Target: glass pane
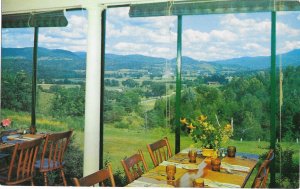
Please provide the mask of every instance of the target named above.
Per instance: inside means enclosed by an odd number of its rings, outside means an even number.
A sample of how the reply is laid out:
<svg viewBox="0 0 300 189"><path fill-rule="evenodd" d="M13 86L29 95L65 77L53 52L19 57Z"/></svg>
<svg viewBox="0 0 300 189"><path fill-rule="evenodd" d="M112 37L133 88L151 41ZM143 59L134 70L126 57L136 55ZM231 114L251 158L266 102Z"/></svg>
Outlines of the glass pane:
<svg viewBox="0 0 300 189"><path fill-rule="evenodd" d="M300 84L300 53L299 49L300 45L300 33L299 12L281 12L277 14L277 48L278 82L278 91L277 96L279 100L279 104L277 113L278 117L277 124L277 141L276 176L276 187L287 188L299 188L299 152L300 124L299 120L300 116L300 92L299 88Z"/></svg>
<svg viewBox="0 0 300 189"><path fill-rule="evenodd" d="M177 17L139 18L128 18L128 8L114 8L107 11L105 79L104 108L104 160L112 162L113 170L124 172L120 160L126 157L130 157L140 149L142 150L149 168L153 166L146 145L159 140L166 136L168 137L173 152L174 154L174 132L175 82L176 39Z"/></svg>
<svg viewBox="0 0 300 189"><path fill-rule="evenodd" d="M37 87L36 126L38 132L53 132L66 131L70 129L74 129L74 133L67 151L64 157L64 161L67 162L64 169L68 184L73 186L72 178L77 177L82 177L83 161L84 110L85 90L85 79L87 23L87 18L86 11L69 11L65 13L69 23L67 27L39 28L37 78ZM33 45L34 32L32 28L27 29L2 29L2 40L1 87L1 119L10 118L13 122L12 129L28 129L31 124L32 78L33 52L32 53ZM59 183L59 173L54 173L49 178L49 185L54 185ZM44 185L43 177L38 172L35 181L35 185Z"/></svg>
<svg viewBox="0 0 300 189"><path fill-rule="evenodd" d="M40 28L39 37L38 66L37 106L37 129L41 132L47 132L51 131L56 132L74 129L73 136L67 151L64 157L66 163L64 171L69 185L73 185L72 178L76 177L81 179L83 172L84 128L85 94L85 80L87 36L87 11L82 10L80 11L67 11L65 15L68 21L68 27ZM49 182L56 183L59 178L59 173Z"/></svg>
<svg viewBox="0 0 300 189"><path fill-rule="evenodd" d="M31 121L31 101L32 79L32 56L33 38L34 32L32 28L21 28L19 29L2 29L2 36L1 69L1 120L8 118L12 121L12 125L8 128L6 130L21 128L24 129L28 129L30 125ZM26 48L20 49L20 47L28 47ZM23 41L22 44L17 41Z"/></svg>
<svg viewBox="0 0 300 189"><path fill-rule="evenodd" d="M182 116L187 118L188 123L192 122L195 129L193 129L193 135L199 141L196 147L201 148L226 148L230 145L236 146L237 152L241 152L261 155L267 152L269 147L270 131L270 112L269 108L270 84L270 14L264 13L256 13L254 14L236 14L214 15L188 16L184 17L183 24L183 79ZM186 134L186 137L182 137L183 143L186 147L193 143L192 137ZM252 181L256 173L254 172L246 187L251 187ZM226 133L225 131L233 128L233 136L230 136L230 131L225 135L218 133ZM198 119L202 119L202 123L198 121Z"/></svg>

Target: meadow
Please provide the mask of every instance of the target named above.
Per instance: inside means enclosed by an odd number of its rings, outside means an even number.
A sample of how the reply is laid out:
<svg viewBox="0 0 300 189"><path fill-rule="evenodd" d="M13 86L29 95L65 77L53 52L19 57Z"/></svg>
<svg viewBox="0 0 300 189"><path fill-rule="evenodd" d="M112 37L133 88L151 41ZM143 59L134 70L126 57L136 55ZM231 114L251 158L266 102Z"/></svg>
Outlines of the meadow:
<svg viewBox="0 0 300 189"><path fill-rule="evenodd" d="M130 129L122 129L116 128L112 125L106 123L104 126L104 162L112 162L114 172L123 170L120 160L137 152L138 148L142 150L149 168L153 168L153 165L146 147L146 145L164 137L168 137L173 154L175 151L175 134L168 128L157 128L148 130L142 129L144 128L134 130ZM37 128L38 132L61 131L70 129L74 129L74 134L72 138L74 144L83 152L84 146L84 125L83 118L70 118L60 119L60 120L49 117L42 116L38 114L37 119ZM233 145L237 147L237 151L242 152L246 152L261 155L267 153L269 146L269 142L265 141L240 141L230 140L227 145ZM13 122L12 129L20 128L25 129L29 127L30 123L30 113L16 112L8 110L2 110L1 114L4 117L12 118ZM299 149L300 145L295 142L282 142L281 145L283 149L291 149L296 152L293 158L293 162L299 163ZM181 141L181 150L190 147L193 145L191 138L186 135L182 134L180 139ZM250 187L257 170L255 170L245 187Z"/></svg>

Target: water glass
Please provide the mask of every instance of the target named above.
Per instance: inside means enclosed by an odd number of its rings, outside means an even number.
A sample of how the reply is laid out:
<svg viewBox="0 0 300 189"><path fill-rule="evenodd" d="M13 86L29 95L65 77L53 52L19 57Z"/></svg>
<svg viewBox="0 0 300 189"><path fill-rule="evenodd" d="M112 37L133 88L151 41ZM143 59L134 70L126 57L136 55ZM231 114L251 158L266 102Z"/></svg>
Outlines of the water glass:
<svg viewBox="0 0 300 189"><path fill-rule="evenodd" d="M235 157L236 151L236 147L234 146L228 146L227 151L228 158L229 157Z"/></svg>
<svg viewBox="0 0 300 189"><path fill-rule="evenodd" d="M174 165L168 165L166 166L167 180L175 180L176 166Z"/></svg>

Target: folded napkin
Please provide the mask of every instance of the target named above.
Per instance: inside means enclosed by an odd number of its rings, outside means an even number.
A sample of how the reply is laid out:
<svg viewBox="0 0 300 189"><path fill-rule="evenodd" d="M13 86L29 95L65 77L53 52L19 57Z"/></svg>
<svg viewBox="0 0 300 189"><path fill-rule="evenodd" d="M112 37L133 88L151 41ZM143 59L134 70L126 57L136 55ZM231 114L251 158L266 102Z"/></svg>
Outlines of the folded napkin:
<svg viewBox="0 0 300 189"><path fill-rule="evenodd" d="M192 149L197 151L197 154L201 154L201 150L196 148L187 148L182 150L178 153L187 154L188 154L188 152Z"/></svg>
<svg viewBox="0 0 300 189"><path fill-rule="evenodd" d="M183 154L188 154L188 153L190 149L191 148L187 148L182 150L179 152Z"/></svg>
<svg viewBox="0 0 300 189"><path fill-rule="evenodd" d="M238 185L227 183L218 182L207 179L204 179L204 185L206 185L212 188L242 188Z"/></svg>
<svg viewBox="0 0 300 189"><path fill-rule="evenodd" d="M238 171L249 172L250 170L250 168L248 167L243 166L239 165L233 165L225 162L221 162L221 168L229 170L234 170Z"/></svg>
<svg viewBox="0 0 300 189"><path fill-rule="evenodd" d="M165 187L163 188L170 187L174 187L174 186L166 184L156 184L142 181L138 180L134 180L133 182L127 185L127 187Z"/></svg>

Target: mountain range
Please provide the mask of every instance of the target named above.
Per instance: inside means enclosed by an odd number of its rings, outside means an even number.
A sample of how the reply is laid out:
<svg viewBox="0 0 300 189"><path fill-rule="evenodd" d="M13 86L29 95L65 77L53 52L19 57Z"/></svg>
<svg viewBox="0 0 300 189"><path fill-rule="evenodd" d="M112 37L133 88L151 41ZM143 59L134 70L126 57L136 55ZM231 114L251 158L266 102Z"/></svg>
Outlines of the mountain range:
<svg viewBox="0 0 300 189"><path fill-rule="evenodd" d="M86 57L86 52L74 52L58 49L48 49L39 47L38 50L38 78L76 78L85 77ZM209 74L217 73L262 70L270 67L270 56L244 57L218 61L206 61L196 60L192 58L183 56L182 59L182 67L183 73L186 72L211 73ZM110 71L117 71L121 69L145 70L151 73L163 73L166 63L170 66L171 70L175 71L176 65L176 59L169 59L154 57L139 55L126 55L106 54L105 59L105 70ZM30 73L32 72L32 54L33 56L32 48L2 48L2 62L1 66L3 70L13 71L16 72L20 70L24 70ZM279 61L281 61L283 66L300 66L300 49L296 49L294 50L277 56L277 65L279 65Z"/></svg>

